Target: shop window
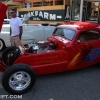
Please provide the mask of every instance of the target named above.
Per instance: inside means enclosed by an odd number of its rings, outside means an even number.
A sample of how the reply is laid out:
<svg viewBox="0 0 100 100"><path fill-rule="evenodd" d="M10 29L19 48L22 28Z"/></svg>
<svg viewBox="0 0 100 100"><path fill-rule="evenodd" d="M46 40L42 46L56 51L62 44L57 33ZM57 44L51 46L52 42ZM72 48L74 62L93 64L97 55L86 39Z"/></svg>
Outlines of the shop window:
<svg viewBox="0 0 100 100"><path fill-rule="evenodd" d="M72 8L71 12L72 10L71 14L72 16L71 15L71 20L75 21L79 21L80 8L80 0L72 0Z"/></svg>
<svg viewBox="0 0 100 100"><path fill-rule="evenodd" d="M45 0L43 3L44 6L49 6L53 5L53 1Z"/></svg>
<svg viewBox="0 0 100 100"><path fill-rule="evenodd" d="M42 6L42 2L34 2L33 5L35 7Z"/></svg>
<svg viewBox="0 0 100 100"><path fill-rule="evenodd" d="M61 0L55 0L55 5L63 5L63 2L65 1Z"/></svg>
<svg viewBox="0 0 100 100"><path fill-rule="evenodd" d="M98 19L98 12L99 6L99 2L87 2L87 15L86 20L91 21L97 21Z"/></svg>

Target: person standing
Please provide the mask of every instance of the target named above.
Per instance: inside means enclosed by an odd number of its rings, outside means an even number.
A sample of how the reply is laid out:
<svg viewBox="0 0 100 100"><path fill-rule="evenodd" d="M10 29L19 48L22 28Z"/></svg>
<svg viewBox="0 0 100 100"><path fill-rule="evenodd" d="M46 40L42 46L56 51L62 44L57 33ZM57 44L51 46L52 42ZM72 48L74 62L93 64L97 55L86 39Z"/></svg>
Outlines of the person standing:
<svg viewBox="0 0 100 100"><path fill-rule="evenodd" d="M29 17L27 12L24 16L23 21L23 23L28 24L29 24L28 20L29 22Z"/></svg>
<svg viewBox="0 0 100 100"><path fill-rule="evenodd" d="M11 14L10 25L10 36L11 46L22 46L22 41L21 43L23 29L22 24L22 22L20 18L16 16L16 9L11 9L10 14Z"/></svg>

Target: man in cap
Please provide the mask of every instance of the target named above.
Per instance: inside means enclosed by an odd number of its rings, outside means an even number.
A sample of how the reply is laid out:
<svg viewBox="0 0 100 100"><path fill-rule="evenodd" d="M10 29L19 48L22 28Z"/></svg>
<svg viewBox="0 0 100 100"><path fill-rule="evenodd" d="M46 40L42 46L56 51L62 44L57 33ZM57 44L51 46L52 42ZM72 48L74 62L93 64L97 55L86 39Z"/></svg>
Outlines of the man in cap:
<svg viewBox="0 0 100 100"><path fill-rule="evenodd" d="M11 14L10 25L10 37L11 45L14 46L21 46L22 45L21 42L23 29L22 24L22 22L20 18L16 16L16 9L11 9L10 14Z"/></svg>

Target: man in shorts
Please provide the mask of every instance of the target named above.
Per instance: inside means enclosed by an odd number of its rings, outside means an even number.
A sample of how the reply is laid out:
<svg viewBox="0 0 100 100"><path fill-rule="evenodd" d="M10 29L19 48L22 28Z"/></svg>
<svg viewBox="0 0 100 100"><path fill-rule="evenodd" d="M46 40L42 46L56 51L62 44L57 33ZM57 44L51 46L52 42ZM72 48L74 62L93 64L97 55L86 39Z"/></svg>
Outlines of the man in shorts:
<svg viewBox="0 0 100 100"><path fill-rule="evenodd" d="M20 18L16 16L16 9L11 9L10 14L11 14L10 25L10 37L11 45L14 46L22 46L22 41L21 43L23 29L22 24L22 22Z"/></svg>

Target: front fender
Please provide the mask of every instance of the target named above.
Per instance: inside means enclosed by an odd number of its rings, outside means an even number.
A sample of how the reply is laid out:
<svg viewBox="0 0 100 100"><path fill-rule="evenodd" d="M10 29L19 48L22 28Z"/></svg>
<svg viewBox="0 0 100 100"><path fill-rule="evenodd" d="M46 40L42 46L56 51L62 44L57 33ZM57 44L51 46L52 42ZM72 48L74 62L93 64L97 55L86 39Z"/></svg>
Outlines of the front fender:
<svg viewBox="0 0 100 100"><path fill-rule="evenodd" d="M4 72L7 68L3 63L2 61L2 57L0 57L0 72Z"/></svg>

